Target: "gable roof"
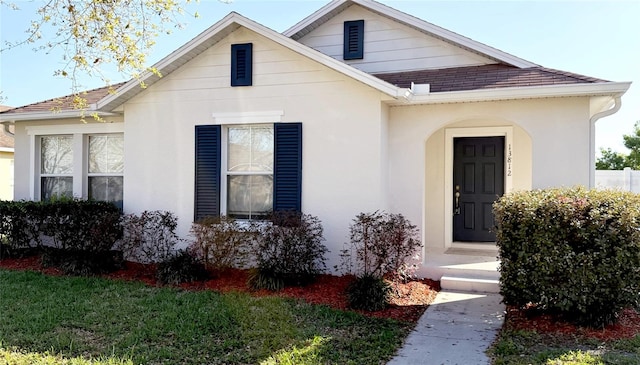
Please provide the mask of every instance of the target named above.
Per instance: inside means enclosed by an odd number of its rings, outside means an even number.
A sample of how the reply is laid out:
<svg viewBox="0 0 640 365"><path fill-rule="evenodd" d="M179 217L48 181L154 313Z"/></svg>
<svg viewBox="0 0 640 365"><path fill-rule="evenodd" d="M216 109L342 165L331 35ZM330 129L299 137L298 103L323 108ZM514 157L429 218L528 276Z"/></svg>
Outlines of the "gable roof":
<svg viewBox="0 0 640 365"><path fill-rule="evenodd" d="M392 103L441 103L528 98L597 95L617 97L625 93L631 83L616 83L562 71L545 68L454 33L372 0L335 0L281 34L233 11L228 15L154 65L165 76L176 70L241 27L246 28L278 44L373 88L395 99ZM496 60L499 64L379 74L367 73L313 49L296 41L348 7L355 4L362 6L376 13L473 52ZM85 95L91 111L103 116L114 115L114 110L144 90L140 85L140 81L149 86L157 82L161 77L147 71L141 78L111 86L118 89L112 94L107 87L87 91ZM71 109L72 96L66 96L0 112L0 121L11 121L77 117L82 112ZM412 89L411 84L429 84L428 88ZM61 109L53 115L51 109Z"/></svg>
<svg viewBox="0 0 640 365"><path fill-rule="evenodd" d="M298 40L323 24L333 17L352 5L356 4L380 15L401 23L412 28L456 46L488 58L493 59L498 62L522 68L533 67L538 65L471 39L390 7L373 0L333 0L328 4L290 28L282 34L293 39Z"/></svg>
<svg viewBox="0 0 640 365"><path fill-rule="evenodd" d="M212 46L239 28L243 27L255 32L295 52L322 64L330 68L376 89L393 97L397 97L402 92L397 88L381 79L359 70L300 43L235 12L232 12L225 17L184 45L157 63L153 67L160 71L161 75L166 75L174 71ZM126 101L142 91L137 80L131 80L123 85L116 94L107 96L97 103L97 108L104 111L111 111ZM147 71L140 79L149 86L160 80L158 76Z"/></svg>

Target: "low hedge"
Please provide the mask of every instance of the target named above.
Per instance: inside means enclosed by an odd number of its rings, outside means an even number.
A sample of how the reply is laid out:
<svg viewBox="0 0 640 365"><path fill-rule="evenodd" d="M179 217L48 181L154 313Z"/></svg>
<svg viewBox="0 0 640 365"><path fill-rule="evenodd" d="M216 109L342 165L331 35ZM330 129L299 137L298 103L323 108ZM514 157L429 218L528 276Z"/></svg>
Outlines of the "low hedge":
<svg viewBox="0 0 640 365"><path fill-rule="evenodd" d="M43 245L43 238L48 237L52 240L51 245L58 248L78 250L101 251L109 250L117 240L122 237L122 229L120 225L121 214L119 208L108 202L73 199L56 200L39 202L27 201L0 201L0 235L3 243L14 249L20 248L37 247Z"/></svg>
<svg viewBox="0 0 640 365"><path fill-rule="evenodd" d="M617 191L587 190L583 188L567 188L517 192L505 195L494 204L497 241L500 256L501 290L505 304L523 306L532 304L540 309L556 313L575 323L592 326L601 326L615 322L618 313L627 306L640 306L640 195Z"/></svg>

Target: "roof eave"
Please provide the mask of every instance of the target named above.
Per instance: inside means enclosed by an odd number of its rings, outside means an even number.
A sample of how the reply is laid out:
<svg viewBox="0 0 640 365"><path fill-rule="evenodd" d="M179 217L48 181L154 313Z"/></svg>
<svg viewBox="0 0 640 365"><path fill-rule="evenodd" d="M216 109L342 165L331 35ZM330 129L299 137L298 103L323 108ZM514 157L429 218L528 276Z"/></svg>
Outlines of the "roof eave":
<svg viewBox="0 0 640 365"><path fill-rule="evenodd" d="M0 122L15 122L41 120L53 120L85 117L94 115L94 113L101 117L116 116L120 114L107 112L97 111L94 109L89 109L84 111L80 110L66 110L58 112L54 111L33 112L21 113L14 113L0 114Z"/></svg>
<svg viewBox="0 0 640 365"><path fill-rule="evenodd" d="M483 89L463 91L440 92L436 92L425 94L414 94L402 103L396 103L397 105L410 104L438 104L468 102L476 102L509 100L564 97L595 96L602 96L621 97L629 88L632 82L606 82L608 83L573 84L500 88L494 89Z"/></svg>

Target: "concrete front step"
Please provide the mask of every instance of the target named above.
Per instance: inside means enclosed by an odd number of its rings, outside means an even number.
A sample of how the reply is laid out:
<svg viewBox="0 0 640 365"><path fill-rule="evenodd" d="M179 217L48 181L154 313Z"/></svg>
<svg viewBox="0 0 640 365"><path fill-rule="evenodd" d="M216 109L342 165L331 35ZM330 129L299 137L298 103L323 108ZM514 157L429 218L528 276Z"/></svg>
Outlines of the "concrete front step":
<svg viewBox="0 0 640 365"><path fill-rule="evenodd" d="M499 280L494 279L467 277L451 276L441 276L440 283L442 290L447 290L465 292L499 293L500 286L499 285Z"/></svg>

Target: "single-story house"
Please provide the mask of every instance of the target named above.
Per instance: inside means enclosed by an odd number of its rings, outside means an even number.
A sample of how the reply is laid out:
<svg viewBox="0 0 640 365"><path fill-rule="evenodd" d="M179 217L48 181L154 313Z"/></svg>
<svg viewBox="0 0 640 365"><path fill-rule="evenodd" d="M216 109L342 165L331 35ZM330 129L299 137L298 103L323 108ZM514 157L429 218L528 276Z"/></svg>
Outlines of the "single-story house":
<svg viewBox="0 0 640 365"><path fill-rule="evenodd" d="M68 108L68 98L31 104L0 113L0 121L15 124L15 198L39 200L55 194L120 201L126 214L155 209L173 211L179 218L179 233L187 239L191 222L205 216L223 214L245 219L259 219L272 209L299 209L322 219L330 267L337 264L353 218L359 213L381 210L403 214L421 230L424 248L420 273L438 279L450 268L489 261L495 275L495 248L491 206L496 197L513 190L575 185L594 186L595 144L595 121L619 110L621 98L631 83L613 82L543 67L460 35L371 0L334 0L280 34L234 11L154 65L164 77L148 74L142 77L148 87L143 90L135 79L117 86L113 95L104 88L89 91L84 97L105 122L79 122L79 111ZM51 113L52 106L62 106L61 112Z"/></svg>

